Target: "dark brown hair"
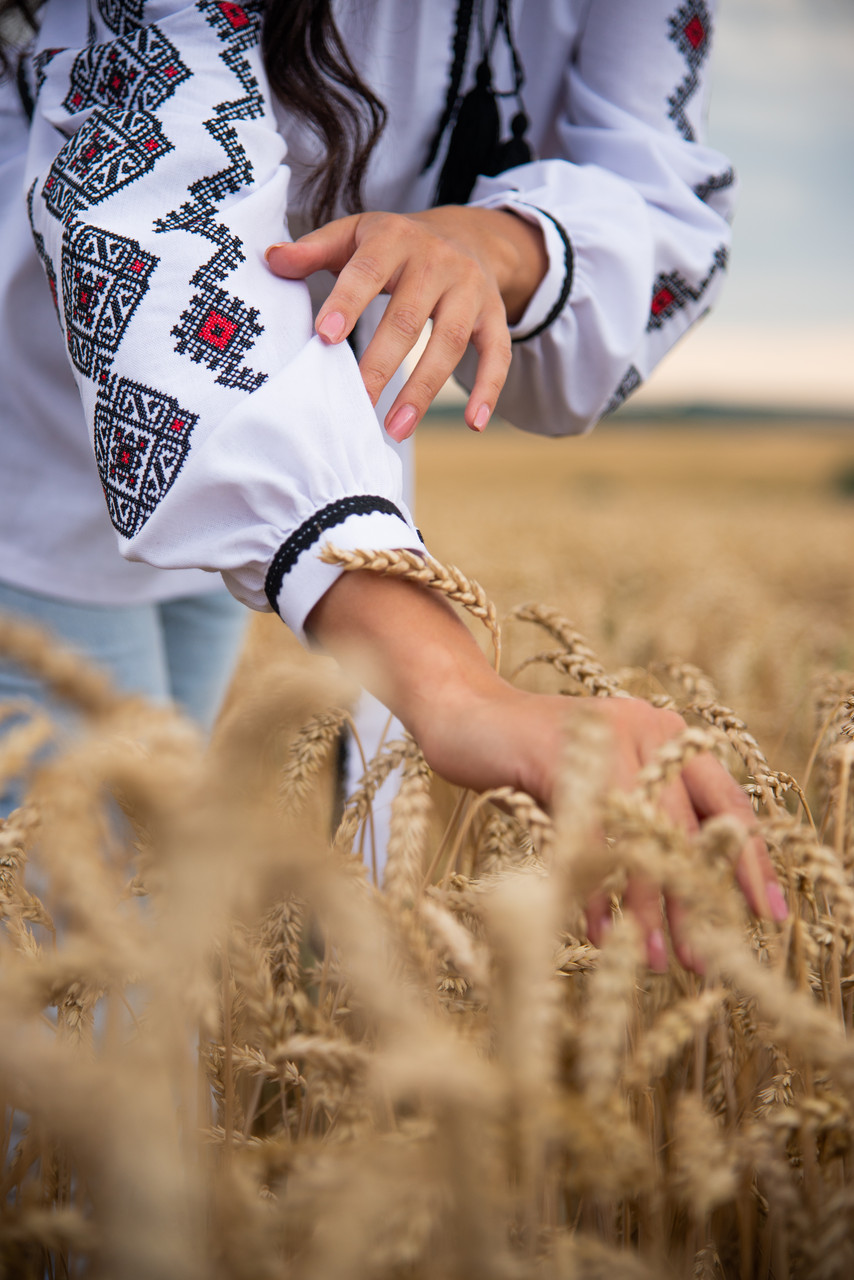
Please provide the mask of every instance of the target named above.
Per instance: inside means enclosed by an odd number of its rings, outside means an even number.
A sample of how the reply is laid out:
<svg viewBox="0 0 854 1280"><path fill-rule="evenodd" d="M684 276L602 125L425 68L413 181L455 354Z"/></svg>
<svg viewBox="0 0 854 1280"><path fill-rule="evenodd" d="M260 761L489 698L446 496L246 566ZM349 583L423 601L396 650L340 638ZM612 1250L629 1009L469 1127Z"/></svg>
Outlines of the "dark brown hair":
<svg viewBox="0 0 854 1280"><path fill-rule="evenodd" d="M348 55L332 15L331 0L266 0L262 41L263 58L271 90L280 102L311 128L321 144L321 157L310 183L314 224L326 222L333 216L340 200L346 211L360 211L362 185L369 158L386 122L386 108L361 80ZM36 28L36 14L44 0L0 0L0 22L15 13L32 29ZM7 45L0 39L0 73L5 74L12 68Z"/></svg>
<svg viewBox="0 0 854 1280"><path fill-rule="evenodd" d="M45 0L0 0L0 77L7 75L14 68L15 62L9 55L12 44L9 32L13 20L17 17L19 29L26 33L27 27L32 32L37 29L36 15Z"/></svg>
<svg viewBox="0 0 854 1280"><path fill-rule="evenodd" d="M313 221L318 226L334 216L339 198L347 211L361 210L361 188L370 155L386 122L386 108L361 80L347 53L331 12L331 0L267 0L262 46L265 66L271 90L283 105L308 124L321 143L322 158L310 183Z"/></svg>

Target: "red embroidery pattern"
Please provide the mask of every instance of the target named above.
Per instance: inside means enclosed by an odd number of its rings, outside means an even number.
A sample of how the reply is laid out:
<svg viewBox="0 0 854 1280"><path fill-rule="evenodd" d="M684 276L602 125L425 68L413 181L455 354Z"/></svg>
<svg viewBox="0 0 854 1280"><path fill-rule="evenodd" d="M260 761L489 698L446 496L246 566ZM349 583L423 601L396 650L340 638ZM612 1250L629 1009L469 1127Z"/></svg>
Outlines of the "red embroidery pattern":
<svg viewBox="0 0 854 1280"><path fill-rule="evenodd" d="M154 111L175 92L176 87L191 77L191 71L181 60L175 47L156 26L148 26L125 38L87 48L75 59L70 76L70 87L63 104L68 113L72 113L98 106L122 110Z"/></svg>
<svg viewBox="0 0 854 1280"><path fill-rule="evenodd" d="M121 115L96 111L58 153L41 191L49 212L68 225L80 211L104 200L123 187L149 172L160 157L173 149L155 116L141 112L129 112Z"/></svg>
<svg viewBox="0 0 854 1280"><path fill-rule="evenodd" d="M68 350L74 364L85 376L103 381L134 312L148 289L150 277L158 261L156 257L143 251L137 242L84 224L75 224L66 231L62 259L62 288Z"/></svg>
<svg viewBox="0 0 854 1280"><path fill-rule="evenodd" d="M131 538L140 530L177 477L189 452L190 436L198 418L181 407L176 399L139 383L113 376L106 380L99 391L94 418L95 455L112 523L123 536Z"/></svg>
<svg viewBox="0 0 854 1280"><path fill-rule="evenodd" d="M697 90L699 83L699 69L709 52L712 32L711 18L705 0L686 0L669 19L669 37L676 45L688 65L688 74L667 100L668 106L668 117L673 121L681 135L688 141L695 141L695 134L685 112L686 104Z"/></svg>
<svg viewBox="0 0 854 1280"><path fill-rule="evenodd" d="M728 249L722 245L715 250L711 266L706 276L696 285L692 285L685 280L679 272L663 273L656 278L653 288L647 332L658 329L678 311L690 303L699 301L718 272L726 269L728 257Z"/></svg>
<svg viewBox="0 0 854 1280"><path fill-rule="evenodd" d="M196 295L171 333L178 339L175 350L180 354L188 354L195 363L202 363L217 373L217 384L252 392L266 380L266 375L241 366L245 354L264 329L258 321L258 311L223 289L211 287Z"/></svg>
<svg viewBox="0 0 854 1280"><path fill-rule="evenodd" d="M214 118L203 123L207 131L221 146L229 161L225 168L190 185L190 199L154 225L158 232L181 230L204 236L217 246L217 251L190 279L198 291L171 332L178 340L175 350L216 371L219 385L252 392L267 379L242 364L246 351L263 331L258 312L220 287L226 275L246 259L241 242L215 215L222 200L252 182L253 169L231 121L259 118L264 112L264 99L245 53L259 42L263 5L259 0L242 5L209 0L198 0L197 6L224 45L220 57L245 90L243 97L216 105Z"/></svg>

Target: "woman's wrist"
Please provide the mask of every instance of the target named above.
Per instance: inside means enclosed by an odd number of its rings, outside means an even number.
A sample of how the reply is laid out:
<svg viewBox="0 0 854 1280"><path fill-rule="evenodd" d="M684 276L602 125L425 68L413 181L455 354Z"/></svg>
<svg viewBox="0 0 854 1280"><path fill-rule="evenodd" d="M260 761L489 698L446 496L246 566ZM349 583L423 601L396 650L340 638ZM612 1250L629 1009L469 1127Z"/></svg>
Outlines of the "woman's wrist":
<svg viewBox="0 0 854 1280"><path fill-rule="evenodd" d="M469 211L481 216L491 239L494 270L507 314L508 325L513 326L519 322L547 272L549 263L545 239L539 226L510 210L496 209L480 209L475 207Z"/></svg>
<svg viewBox="0 0 854 1280"><path fill-rule="evenodd" d="M494 672L469 631L444 598L425 587L399 579L361 571L343 574L314 607L305 626L327 652L338 659L387 705L418 740L429 739L437 717L446 706L458 710L510 688Z"/></svg>

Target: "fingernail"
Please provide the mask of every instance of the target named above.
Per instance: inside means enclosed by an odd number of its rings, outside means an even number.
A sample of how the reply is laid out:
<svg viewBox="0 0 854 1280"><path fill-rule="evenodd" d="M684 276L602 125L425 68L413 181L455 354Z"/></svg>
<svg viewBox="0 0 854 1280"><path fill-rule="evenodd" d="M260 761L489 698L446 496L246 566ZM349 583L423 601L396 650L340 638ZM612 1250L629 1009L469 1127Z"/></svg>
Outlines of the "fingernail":
<svg viewBox="0 0 854 1280"><path fill-rule="evenodd" d="M667 971L669 962L665 940L661 930L654 930L649 936L647 942L647 956L650 967L656 972L663 973Z"/></svg>
<svg viewBox="0 0 854 1280"><path fill-rule="evenodd" d="M288 242L283 242L270 245L265 251L264 255L267 262L269 263L270 255L275 251L287 247Z"/></svg>
<svg viewBox="0 0 854 1280"><path fill-rule="evenodd" d="M326 314L317 327L318 334L327 341L333 343L338 341L343 335L346 325L345 317L339 311Z"/></svg>
<svg viewBox="0 0 854 1280"><path fill-rule="evenodd" d="M398 442L401 442L409 437L415 429L417 418L417 410L412 406L407 404L400 407L393 416L386 428L388 435Z"/></svg>
<svg viewBox="0 0 854 1280"><path fill-rule="evenodd" d="M775 882L768 882L765 886L767 903L773 920L777 922L781 922L787 919L789 914L787 903L779 885Z"/></svg>
<svg viewBox="0 0 854 1280"><path fill-rule="evenodd" d="M474 430L482 431L488 423L490 416L490 409L488 405L482 404L479 408L475 416L473 423Z"/></svg>

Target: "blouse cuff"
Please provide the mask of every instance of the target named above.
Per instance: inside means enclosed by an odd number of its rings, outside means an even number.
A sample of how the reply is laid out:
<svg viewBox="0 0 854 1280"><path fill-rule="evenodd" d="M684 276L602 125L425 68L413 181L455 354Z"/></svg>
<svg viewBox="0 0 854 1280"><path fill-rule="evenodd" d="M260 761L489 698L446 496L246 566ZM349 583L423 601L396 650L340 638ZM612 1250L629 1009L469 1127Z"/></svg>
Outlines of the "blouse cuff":
<svg viewBox="0 0 854 1280"><path fill-rule="evenodd" d="M327 542L342 550L424 550L420 535L407 521L402 511L389 499L376 495L355 495L339 499L317 511L286 539L274 556L266 575L265 592L272 608L303 643L310 642L305 632L305 621L315 605L344 571L338 566L326 564L319 557Z"/></svg>
<svg viewBox="0 0 854 1280"><path fill-rule="evenodd" d="M548 263L547 271L519 321L509 329L513 342L525 341L538 335L556 319L567 302L572 286L574 255L568 233L555 218L510 192L503 192L471 202L474 207L501 209L512 212L526 221L539 227L544 237Z"/></svg>

